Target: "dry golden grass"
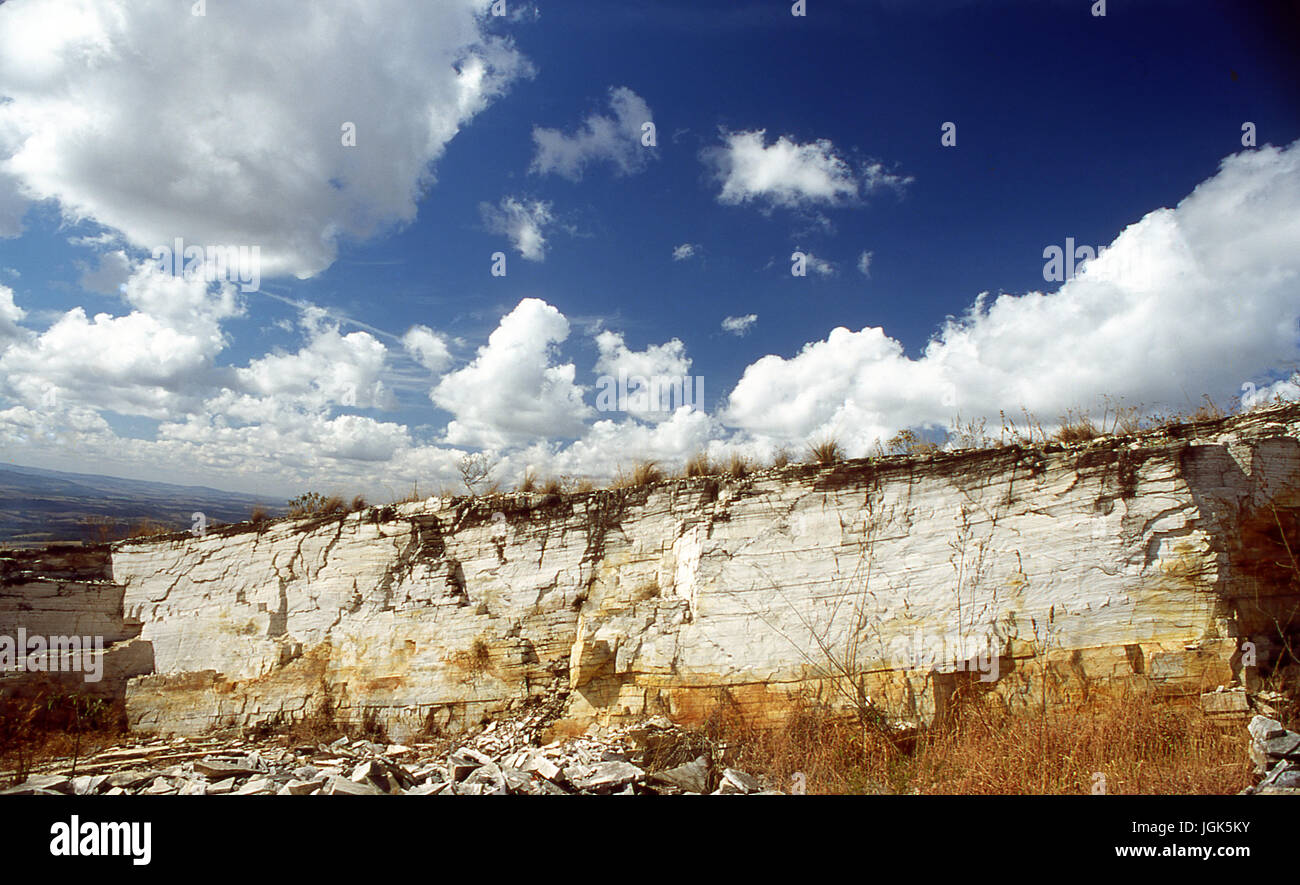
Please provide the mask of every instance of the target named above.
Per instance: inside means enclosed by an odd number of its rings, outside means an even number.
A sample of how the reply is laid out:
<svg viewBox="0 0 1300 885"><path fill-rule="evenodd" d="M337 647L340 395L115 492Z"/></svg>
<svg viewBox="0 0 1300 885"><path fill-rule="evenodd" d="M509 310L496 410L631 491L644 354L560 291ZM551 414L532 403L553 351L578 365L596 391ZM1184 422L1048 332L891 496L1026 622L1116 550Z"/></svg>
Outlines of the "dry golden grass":
<svg viewBox="0 0 1300 885"><path fill-rule="evenodd" d="M564 489L563 484L559 478L553 477L549 477L541 487L542 494L547 495L559 495L563 493Z"/></svg>
<svg viewBox="0 0 1300 885"><path fill-rule="evenodd" d="M132 539L139 538L145 538L168 534L177 530L163 523L147 518L142 518L135 523L128 532L127 537Z"/></svg>
<svg viewBox="0 0 1300 885"><path fill-rule="evenodd" d="M812 461L821 464L835 463L844 459L844 451L837 440L829 437L809 444L809 456Z"/></svg>
<svg viewBox="0 0 1300 885"><path fill-rule="evenodd" d="M529 469L524 474L516 488L516 492L524 494L530 493L536 490L539 482L537 475L533 470Z"/></svg>
<svg viewBox="0 0 1300 885"><path fill-rule="evenodd" d="M748 459L738 454L732 454L728 460L724 472L727 477L734 480L742 479L752 471L752 466Z"/></svg>
<svg viewBox="0 0 1300 885"><path fill-rule="evenodd" d="M365 510L368 506L366 499L360 495L356 495L352 500L348 509L355 512L356 511Z"/></svg>
<svg viewBox="0 0 1300 885"><path fill-rule="evenodd" d="M783 447L777 449L773 455L772 467L776 468L785 468L790 462L791 458L787 449Z"/></svg>
<svg viewBox="0 0 1300 885"><path fill-rule="evenodd" d="M14 785L25 780L35 765L60 759L70 759L74 770L78 759L120 743L126 729L125 707L121 701L98 700L70 694L56 684L38 685L27 696L0 698L0 768L10 773L7 779Z"/></svg>
<svg viewBox="0 0 1300 885"><path fill-rule="evenodd" d="M1085 707L1008 712L994 696L972 696L947 727L921 734L910 746L895 746L878 733L862 729L855 719L833 716L813 705L798 704L785 724L776 728L752 727L724 708L708 724L709 737L737 748L730 764L756 775L764 775L772 785L788 790L797 771L804 775L808 793L1034 794L1090 794L1104 775L1106 792L1114 794L1233 794L1252 783L1243 720L1226 727L1203 714L1195 700L1160 700L1150 695L1117 698L1096 695Z"/></svg>
<svg viewBox="0 0 1300 885"><path fill-rule="evenodd" d="M259 524L268 521L270 518L268 511L261 505L255 505L250 512L250 523Z"/></svg>
<svg viewBox="0 0 1300 885"><path fill-rule="evenodd" d="M651 460L644 460L635 465L629 473L620 470L613 483L612 488L639 488L661 482L665 477L655 461Z"/></svg>
<svg viewBox="0 0 1300 885"><path fill-rule="evenodd" d="M706 452L698 452L687 461L685 467L685 476L692 478L697 477L704 477L712 474L715 471Z"/></svg>
<svg viewBox="0 0 1300 885"><path fill-rule="evenodd" d="M1072 411L1061 417L1061 425L1055 435L1056 440L1067 445L1083 443L1101 436L1100 432L1087 415L1082 414L1075 416Z"/></svg>

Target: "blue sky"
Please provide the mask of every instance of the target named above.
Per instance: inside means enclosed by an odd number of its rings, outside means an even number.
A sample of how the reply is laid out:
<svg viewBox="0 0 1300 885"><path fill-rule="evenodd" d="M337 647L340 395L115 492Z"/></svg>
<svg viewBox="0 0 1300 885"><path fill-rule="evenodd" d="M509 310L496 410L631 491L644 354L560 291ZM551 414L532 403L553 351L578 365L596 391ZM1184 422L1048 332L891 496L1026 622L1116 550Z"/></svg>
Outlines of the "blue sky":
<svg viewBox="0 0 1300 885"><path fill-rule="evenodd" d="M214 3L199 17L175 3L136 3L11 0L0 13L0 176L0 455L5 461L286 493L308 487L383 496L384 485L453 485L463 452L490 449L505 481L523 472L606 475L637 457L676 462L697 450L761 456L831 434L858 455L907 426L940 439L949 418L1030 407L1045 423L1111 396L1149 407L1185 407L1258 389L1287 395L1297 347L1296 139L1300 138L1300 92L1277 4L1110 2L1100 17L1089 2L809 3L802 18L786 3L507 3L507 17L492 17L489 2L321 4L309 12L274 4ZM159 279L148 263L154 245L185 241L261 247L260 291L223 295L220 285ZM675 415L595 412L597 377L619 369L704 377L705 401ZM1087 284L1044 280L1044 250L1067 239L1127 257L1121 270ZM932 337L985 293L1008 299L948 334L948 347L926 359ZM545 242L531 247L494 222L514 209ZM812 256L806 277L790 273L794 251ZM655 124L656 147L638 141L643 121ZM356 123L356 146L341 144L341 123ZM505 277L490 274L495 252L506 253ZM955 123L956 145L941 145L943 123ZM1243 145L1243 123L1254 123L1255 145Z"/></svg>

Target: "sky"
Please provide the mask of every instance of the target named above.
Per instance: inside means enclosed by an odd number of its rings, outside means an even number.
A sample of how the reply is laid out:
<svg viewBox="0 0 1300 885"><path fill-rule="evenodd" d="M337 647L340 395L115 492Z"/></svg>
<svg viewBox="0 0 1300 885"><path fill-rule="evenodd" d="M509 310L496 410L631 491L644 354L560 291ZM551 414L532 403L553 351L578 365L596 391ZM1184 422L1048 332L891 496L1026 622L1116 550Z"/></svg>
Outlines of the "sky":
<svg viewBox="0 0 1300 885"><path fill-rule="evenodd" d="M1282 3L1057 0L966 2L573 2L345 0L308 4L259 0L9 0L0 4L0 462L291 496L308 490L383 499L458 486L461 459L483 450L507 487L524 475L606 478L644 458L676 466L696 452L764 458L831 437L861 457L906 428L941 443L954 423L1029 411L1045 426L1119 402L1147 410L1193 410L1206 394L1223 406L1300 396L1300 84L1295 22Z"/></svg>

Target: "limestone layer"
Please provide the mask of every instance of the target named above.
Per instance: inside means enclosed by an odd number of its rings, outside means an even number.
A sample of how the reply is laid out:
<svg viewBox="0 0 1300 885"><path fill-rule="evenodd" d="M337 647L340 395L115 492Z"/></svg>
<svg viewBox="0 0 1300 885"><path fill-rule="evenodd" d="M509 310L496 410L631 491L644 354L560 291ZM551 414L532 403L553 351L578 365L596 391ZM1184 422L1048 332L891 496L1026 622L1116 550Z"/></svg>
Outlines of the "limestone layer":
<svg viewBox="0 0 1300 885"><path fill-rule="evenodd" d="M759 715L778 715L801 693L851 705L866 699L893 715L921 720L943 712L954 687L963 681L1016 698L1062 697L1099 685L1138 684L1164 691L1196 692L1266 668L1288 628L1280 619L1296 599L1296 575L1285 560L1300 511L1300 409L1292 405L1134 439L1110 438L1079 446L1009 447L923 457L791 466L734 480L718 477L577 495L436 499L325 518L285 520L210 533L122 543L112 552L112 578L124 588L123 614L152 646L155 674L131 680L125 700L135 728L185 733L307 716L326 708L339 720L378 720L396 737L430 728L459 728L542 695L570 689L566 718L575 725L650 712L688 722L727 702Z"/></svg>

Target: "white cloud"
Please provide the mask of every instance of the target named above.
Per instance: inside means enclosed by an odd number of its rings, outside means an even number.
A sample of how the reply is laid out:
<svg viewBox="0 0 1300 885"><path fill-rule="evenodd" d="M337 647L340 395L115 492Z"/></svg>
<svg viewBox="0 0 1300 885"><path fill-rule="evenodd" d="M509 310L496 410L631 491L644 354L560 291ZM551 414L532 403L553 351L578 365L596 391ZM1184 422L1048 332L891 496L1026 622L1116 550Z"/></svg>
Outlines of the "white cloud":
<svg viewBox="0 0 1300 885"><path fill-rule="evenodd" d="M97 267L92 270L88 268L84 270L79 279L79 285L87 291L102 294L115 295L119 294L131 275L133 269L130 259L123 250L117 250L97 256Z"/></svg>
<svg viewBox="0 0 1300 885"><path fill-rule="evenodd" d="M743 316L728 316L723 319L721 326L723 330L739 337L746 335L758 320L757 314L748 314Z"/></svg>
<svg viewBox="0 0 1300 885"><path fill-rule="evenodd" d="M434 374L439 374L449 366L452 360L446 337L423 325L417 325L409 329L401 339L404 347L417 362Z"/></svg>
<svg viewBox="0 0 1300 885"><path fill-rule="evenodd" d="M13 290L0 284L0 345L4 345L8 341L20 339L26 336L27 332L18 325L26 317L26 312L21 308L17 306L13 299ZM0 346L0 354L3 354L3 346Z"/></svg>
<svg viewBox="0 0 1300 885"><path fill-rule="evenodd" d="M236 400L221 411L241 413L242 420L265 420L265 413L258 404L259 398L267 407L282 408L287 405L317 411L331 404L360 408L381 408L389 403L379 378L387 357L386 347L366 331L341 334L337 323L329 322L321 309L308 309L300 322L308 336L307 344L294 353L272 354L250 361L247 367L235 369L235 390L253 400ZM208 411L216 411L215 405L210 403Z"/></svg>
<svg viewBox="0 0 1300 885"><path fill-rule="evenodd" d="M91 319L80 306L65 313L45 331L9 347L0 358L0 375L11 395L32 406L53 389L61 403L161 419L199 406L199 397L210 381L214 360L227 344L219 324L243 311L242 303L232 286L213 290L202 283L165 275L146 263L137 268L127 283L123 296L134 310L122 317L100 312Z"/></svg>
<svg viewBox="0 0 1300 885"><path fill-rule="evenodd" d="M833 262L823 259L810 252L805 252L805 265L806 269L822 277L834 277L838 272L838 268Z"/></svg>
<svg viewBox="0 0 1300 885"><path fill-rule="evenodd" d="M260 246L264 275L313 275L333 263L340 238L366 238L389 226L409 222L448 142L516 78L531 72L508 41L482 33L485 0L448 0L414 5L396 0L345 0L328 4L268 4L254 0L224 0L201 17L190 15L190 4L159 0L47 0L0 4L0 95L11 99L0 103L0 233L12 235L14 222L6 175L19 182L25 200L55 199L68 219L89 219L122 232L129 244L147 250L181 236L191 244ZM356 147L342 146L343 124L356 124Z"/></svg>
<svg viewBox="0 0 1300 885"><path fill-rule="evenodd" d="M673 249L672 256L674 261L680 261L689 259L698 253L700 248L698 244L683 243Z"/></svg>
<svg viewBox="0 0 1300 885"><path fill-rule="evenodd" d="M1028 408L1048 425L1069 408L1093 407L1102 396L1122 397L1130 403L1193 405L1202 392L1226 402L1244 382L1300 357L1300 250L1300 145L1280 149L1268 147L1227 157L1218 172L1172 209L1158 209L1124 230L1089 270L1051 294L981 296L966 316L949 321L917 360L906 356L901 345L878 328L833 330L825 340L809 343L791 360L769 355L749 366L731 395L725 421L769 440L804 440L825 432L835 433L858 455L903 427L946 426L955 413L996 418L999 409Z"/></svg>
<svg viewBox="0 0 1300 885"><path fill-rule="evenodd" d="M642 145L644 123L653 122L653 114L643 99L627 87L612 87L609 92L609 103L613 116L594 114L587 117L581 129L569 136L556 129L535 126L532 135L537 149L529 171L543 175L553 172L573 181L581 180L585 168L589 163L605 161L611 163L618 174L626 175L641 171L654 154L654 148Z"/></svg>
<svg viewBox="0 0 1300 885"><path fill-rule="evenodd" d="M860 255L857 264L858 271L865 277L870 278L870 270L873 254L871 251L863 251Z"/></svg>
<svg viewBox="0 0 1300 885"><path fill-rule="evenodd" d="M854 204L873 191L883 187L902 188L912 179L887 173L881 163L871 163L857 171L839 154L831 141L826 139L800 144L783 135L770 145L766 144L765 130L723 133L724 146L704 150L702 158L722 184L717 200L724 204L737 205L753 202L772 208L804 209L819 205L834 207Z"/></svg>
<svg viewBox="0 0 1300 885"><path fill-rule="evenodd" d="M677 394L671 388L671 382L679 380L685 385L692 361L686 355L684 343L675 338L660 345L651 345L641 351L633 351L627 348L622 334L604 330L595 337L599 355L594 371L606 381L626 378L628 390L625 405L629 414L635 417L655 421L669 419L682 401L695 390L692 382L691 392L683 388L679 399L673 399ZM661 392L660 400L656 403L650 393L651 388ZM648 385L644 391L640 390L643 384ZM617 402L617 393L611 400Z"/></svg>
<svg viewBox="0 0 1300 885"><path fill-rule="evenodd" d="M485 226L490 233L505 235L510 239L511 245L525 260L544 261L547 241L542 231L554 221L550 202L536 201L523 201L513 197L505 197L497 207L487 203L481 203L479 208Z"/></svg>
<svg viewBox="0 0 1300 885"><path fill-rule="evenodd" d="M434 403L456 416L447 426L446 441L451 444L496 448L527 443L540 438L571 437L581 435L584 420L592 411L582 400L582 388L574 384L575 367L572 363L552 365L554 347L569 337L569 322L556 308L538 299L526 298L505 316L470 365L445 375L430 395Z"/></svg>

